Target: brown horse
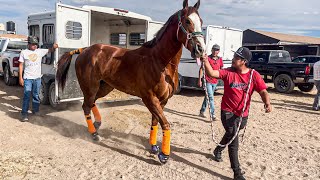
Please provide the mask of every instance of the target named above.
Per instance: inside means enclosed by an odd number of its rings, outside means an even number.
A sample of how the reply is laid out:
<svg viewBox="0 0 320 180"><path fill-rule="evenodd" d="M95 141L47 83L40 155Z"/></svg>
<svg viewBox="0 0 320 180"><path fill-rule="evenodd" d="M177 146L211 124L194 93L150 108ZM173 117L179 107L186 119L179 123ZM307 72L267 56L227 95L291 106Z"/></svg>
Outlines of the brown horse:
<svg viewBox="0 0 320 180"><path fill-rule="evenodd" d="M145 43L139 48L134 50L130 50L103 44L95 44L89 47L80 49L66 53L60 59L58 63L57 78L58 83L64 88L67 74L73 54L79 54L76 60L76 72L79 83L84 96L83 109L88 126L88 130L93 136L94 140L99 140L100 138L97 131L101 124L101 116L94 102L99 98L103 97L110 93L114 88L131 95L140 97L152 115L152 124L150 134L151 153L158 153L159 160L163 163L167 162L170 152L170 126L163 112L164 107L169 99L173 94L178 84L178 66L182 52L183 45L189 50L194 58L198 58L203 56L205 47L204 38L201 32L202 21L199 15L198 10L200 4L200 0L192 7L188 7L188 0L184 0L183 4L183 8L171 16L153 40ZM157 139L158 123L160 123L163 132L162 147L160 154L157 144ZM93 124L90 115L92 110L95 120Z"/></svg>

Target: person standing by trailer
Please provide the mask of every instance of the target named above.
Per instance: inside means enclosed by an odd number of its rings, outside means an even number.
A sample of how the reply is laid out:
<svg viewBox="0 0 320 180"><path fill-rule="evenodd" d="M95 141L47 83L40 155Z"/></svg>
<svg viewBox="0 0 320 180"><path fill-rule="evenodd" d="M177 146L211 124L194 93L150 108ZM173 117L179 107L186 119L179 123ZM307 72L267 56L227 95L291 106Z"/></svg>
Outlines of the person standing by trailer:
<svg viewBox="0 0 320 180"><path fill-rule="evenodd" d="M19 81L20 85L24 87L24 95L22 105L21 117L21 121L24 122L28 121L28 115L30 95L32 91L32 113L36 115L39 111L40 101L39 95L41 83L41 61L44 56L49 52L53 52L59 46L55 43L52 48L48 49L38 49L39 42L38 37L34 36L28 36L28 49L21 51L19 59Z"/></svg>
<svg viewBox="0 0 320 180"><path fill-rule="evenodd" d="M216 78L208 76L204 77L206 80L206 88L208 95L209 98L210 112L212 119L212 120L216 120L214 104L214 93L217 86L218 81ZM212 54L208 56L208 61L210 64L213 70L217 70L222 69L223 65L223 61L221 56L220 58L218 55L220 51L220 47L218 44L214 44L212 47ZM205 117L204 113L206 109L208 103L206 102L208 101L206 96L205 95L200 111L199 116L201 117ZM202 76L203 72L202 65L199 71L199 78L198 83L199 87L202 87L203 86L202 81Z"/></svg>
<svg viewBox="0 0 320 180"><path fill-rule="evenodd" d="M269 95L267 91L267 87L265 83L258 72L248 68L248 64L251 59L252 55L249 49L241 46L234 54L234 57L232 61L232 67L230 68L219 70L213 70L207 57L205 56L202 60L205 66L206 74L211 77L222 79L224 82L224 93L221 104L221 121L226 132L220 142L223 145L227 144L233 137L236 133L239 125L241 130L245 127L248 118L251 98L254 91L257 91L260 95L265 107L265 112L268 113L272 111ZM240 165L238 157L238 149L239 145L238 134L228 147L228 151L231 167L233 170L235 180L245 180L243 173L240 168ZM217 146L214 151L214 160L219 162L222 161L221 154L225 147ZM247 103L245 101L247 95ZM242 118L241 124L239 123ZM250 81L251 85L249 86Z"/></svg>
<svg viewBox="0 0 320 180"><path fill-rule="evenodd" d="M314 100L313 106L313 110L318 111L320 110L320 61L319 61L315 63L313 67L314 77L314 83L317 89L317 93Z"/></svg>

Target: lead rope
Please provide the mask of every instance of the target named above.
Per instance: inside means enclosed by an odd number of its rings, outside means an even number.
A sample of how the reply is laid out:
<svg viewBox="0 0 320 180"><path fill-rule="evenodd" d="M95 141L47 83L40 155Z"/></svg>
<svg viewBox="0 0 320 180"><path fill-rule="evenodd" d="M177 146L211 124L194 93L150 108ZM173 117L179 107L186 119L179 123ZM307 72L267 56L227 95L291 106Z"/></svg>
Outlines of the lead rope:
<svg viewBox="0 0 320 180"><path fill-rule="evenodd" d="M247 101L251 85L253 73L254 69L251 70L249 83L247 92L245 97L244 106L242 110L242 112L240 118L239 124L237 128L237 130L235 134L229 142L225 144L224 145L217 142L215 138L214 127L213 121L212 118L211 109L209 101L209 99L206 86L206 81L205 76L206 76L204 63L203 61L202 66L204 77L204 87L207 100L207 106L209 107L209 111L211 123L212 136L212 140L219 146L221 147L225 147L232 143L234 139L235 139L238 134L239 133L241 124L243 119L243 115L247 105ZM244 133L242 136L242 140L243 142ZM244 131L245 133L245 130Z"/></svg>

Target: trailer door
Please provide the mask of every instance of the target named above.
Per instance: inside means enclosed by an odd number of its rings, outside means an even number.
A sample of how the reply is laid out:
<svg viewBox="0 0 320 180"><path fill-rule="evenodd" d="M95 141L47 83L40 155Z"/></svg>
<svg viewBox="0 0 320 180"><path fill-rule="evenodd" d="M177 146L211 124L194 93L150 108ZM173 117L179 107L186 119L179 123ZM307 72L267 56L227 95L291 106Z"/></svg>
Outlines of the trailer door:
<svg viewBox="0 0 320 180"><path fill-rule="evenodd" d="M88 47L90 42L90 23L91 17L90 10L85 9L57 3L56 6L56 41L59 46L56 52L55 57L55 65L56 67L59 58L66 52L76 49L84 47ZM83 95L79 85L75 70L75 65L76 55L73 55L67 78L66 85L63 92L56 81L55 86L55 92L56 102L62 102L66 101L79 100L83 98Z"/></svg>

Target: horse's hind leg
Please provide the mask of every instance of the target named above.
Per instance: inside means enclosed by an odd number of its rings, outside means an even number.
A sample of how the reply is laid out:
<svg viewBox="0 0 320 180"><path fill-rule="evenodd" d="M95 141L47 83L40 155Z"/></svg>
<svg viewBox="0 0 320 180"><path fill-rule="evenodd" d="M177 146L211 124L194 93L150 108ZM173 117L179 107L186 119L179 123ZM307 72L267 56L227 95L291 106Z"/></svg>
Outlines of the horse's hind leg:
<svg viewBox="0 0 320 180"><path fill-rule="evenodd" d="M94 125L94 126L96 129L97 132L100 127L101 125L101 118L102 120L100 113L96 104L95 101L100 98L105 96L111 92L114 88L110 86L103 81L100 82L100 87L96 95L92 109L91 109L94 115L95 120Z"/></svg>

